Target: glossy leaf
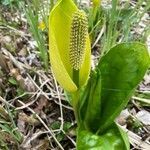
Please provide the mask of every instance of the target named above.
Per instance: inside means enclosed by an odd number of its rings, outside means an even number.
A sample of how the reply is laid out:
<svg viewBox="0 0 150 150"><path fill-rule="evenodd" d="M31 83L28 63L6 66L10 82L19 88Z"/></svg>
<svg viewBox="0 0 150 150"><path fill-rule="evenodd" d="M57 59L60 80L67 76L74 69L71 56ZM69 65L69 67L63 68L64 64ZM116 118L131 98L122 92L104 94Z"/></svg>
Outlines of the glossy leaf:
<svg viewBox="0 0 150 150"><path fill-rule="evenodd" d="M50 14L49 21L49 36L50 52L49 50L50 55L50 59L53 72L56 78L59 83L65 90L69 92L74 92L78 90L77 86L73 81L73 70L70 62L69 53L70 38L71 30L71 24L73 15L78 9L72 0L58 0L58 1L54 7ZM90 44L89 37L87 34L86 41L86 48L84 57L82 65L80 69L79 76L79 88L86 84L90 71Z"/></svg>
<svg viewBox="0 0 150 150"><path fill-rule="evenodd" d="M80 108L79 109L80 116L82 124L86 129L88 129L93 132L96 132L99 127L99 124L101 120L100 118L101 108L101 99L100 101L101 95L101 78L100 73L99 71L95 71L91 73L91 76L89 81L87 87L84 92L83 95L82 100L80 105L79 103Z"/></svg>
<svg viewBox="0 0 150 150"><path fill-rule="evenodd" d="M128 150L130 149L129 146L128 138L126 134L122 129L118 128L118 126L114 123L111 127L105 134L101 135L97 135L92 133L87 130L85 130L79 129L78 131L77 146L77 150Z"/></svg>
<svg viewBox="0 0 150 150"><path fill-rule="evenodd" d="M113 121L119 114L124 107L125 107L137 86L143 78L150 63L150 58L147 49L143 44L137 43L123 43L125 44L120 44L112 48L106 55L102 57L99 63L98 67L101 72L102 82L101 109L101 113L100 117L101 119L99 131L101 133L111 125Z"/></svg>

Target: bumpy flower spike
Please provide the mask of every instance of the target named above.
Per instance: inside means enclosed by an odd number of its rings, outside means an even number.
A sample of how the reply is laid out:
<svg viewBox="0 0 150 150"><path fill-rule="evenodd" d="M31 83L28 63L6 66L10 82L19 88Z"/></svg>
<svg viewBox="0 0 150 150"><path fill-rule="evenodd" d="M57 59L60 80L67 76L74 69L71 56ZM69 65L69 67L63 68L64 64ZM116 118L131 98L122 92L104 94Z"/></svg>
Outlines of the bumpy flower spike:
<svg viewBox="0 0 150 150"><path fill-rule="evenodd" d="M73 15L71 27L70 44L70 60L73 70L73 79L77 86L79 85L79 71L82 64L85 52L86 44L86 39L88 32L88 23L87 18L84 12L80 10L77 10Z"/></svg>
<svg viewBox="0 0 150 150"><path fill-rule="evenodd" d="M70 45L70 61L73 68L73 69L78 70L79 70L82 64L84 56L86 43L86 38L88 31L87 27L88 25L87 18L84 12L80 10L76 11L73 15L73 17L71 27Z"/></svg>

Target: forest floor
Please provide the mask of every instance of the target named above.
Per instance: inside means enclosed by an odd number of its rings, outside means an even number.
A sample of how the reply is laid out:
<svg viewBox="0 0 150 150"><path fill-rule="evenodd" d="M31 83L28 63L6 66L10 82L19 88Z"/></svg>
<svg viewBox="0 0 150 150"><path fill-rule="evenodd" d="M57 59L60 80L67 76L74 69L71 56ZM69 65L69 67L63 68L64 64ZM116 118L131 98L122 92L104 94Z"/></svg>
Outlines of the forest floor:
<svg viewBox="0 0 150 150"><path fill-rule="evenodd" d="M39 57L39 53L37 44L32 35L29 29L29 25L25 16L20 10L15 9L11 9L3 5L0 5L0 104L0 149L19 150L60 150L58 143L66 150L75 149L75 143L76 135L75 137L76 122L74 116L72 107L69 104L63 91L56 81L50 69L46 72L43 68L43 65ZM148 71L143 80L138 87L134 95L131 99L126 108L124 109L116 120L119 125L122 126L127 133L130 141L132 150L150 150L150 71ZM98 56L98 50L94 48L92 58L93 62ZM147 39L147 43L150 47L150 35ZM150 19L150 13L147 13L149 21ZM99 47L98 42L95 47Z"/></svg>

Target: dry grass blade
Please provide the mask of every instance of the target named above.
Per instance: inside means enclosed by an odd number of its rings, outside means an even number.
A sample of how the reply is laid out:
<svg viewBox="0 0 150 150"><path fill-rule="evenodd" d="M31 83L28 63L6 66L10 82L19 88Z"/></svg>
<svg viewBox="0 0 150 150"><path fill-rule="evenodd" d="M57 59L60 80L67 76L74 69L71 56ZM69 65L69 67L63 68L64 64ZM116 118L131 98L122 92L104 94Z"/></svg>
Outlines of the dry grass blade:
<svg viewBox="0 0 150 150"><path fill-rule="evenodd" d="M15 108L12 104L8 103L5 99L0 96L0 101L8 106L13 107L11 108Z"/></svg>
<svg viewBox="0 0 150 150"><path fill-rule="evenodd" d="M137 97L133 96L132 98L135 100L136 100L140 102L147 103L149 106L150 104L150 100L148 99Z"/></svg>
<svg viewBox="0 0 150 150"><path fill-rule="evenodd" d="M56 89L58 96L59 104L60 108L60 112L61 118L60 118L61 120L61 124L60 129L63 130L64 121L63 116L63 112L61 100L60 95L60 91L59 93L57 82L54 76L54 81L56 88Z"/></svg>

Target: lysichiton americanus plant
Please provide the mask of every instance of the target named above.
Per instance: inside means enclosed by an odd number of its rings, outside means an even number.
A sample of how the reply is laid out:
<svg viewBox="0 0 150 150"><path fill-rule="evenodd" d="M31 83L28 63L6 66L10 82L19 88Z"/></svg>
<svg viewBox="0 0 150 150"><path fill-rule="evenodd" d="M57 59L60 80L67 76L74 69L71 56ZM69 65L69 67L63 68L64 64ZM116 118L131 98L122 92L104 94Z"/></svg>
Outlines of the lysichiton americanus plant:
<svg viewBox="0 0 150 150"><path fill-rule="evenodd" d="M58 0L58 1L54 7L50 14L49 23L49 29L50 51L50 56L51 64L54 74L56 78L60 84L66 91L71 92L75 92L81 87L85 85L88 79L90 71L90 57L91 53L89 37L87 28L88 28L86 15L83 11L79 10L73 2L72 0Z"/></svg>
<svg viewBox="0 0 150 150"><path fill-rule="evenodd" d="M70 100L70 104L73 106L78 127L77 130L77 150L129 150L130 148L128 138L126 134L114 121L124 107L125 107L137 86L142 79L150 63L149 55L145 45L137 42L131 43L125 43L119 44L112 48L100 59L98 64L95 69L91 71L91 66L90 57L91 53L90 42L88 32L88 22L87 17L84 11L78 9L72 0L58 0L50 13L49 24L49 32L50 58L52 70L57 80L64 90L68 93Z"/></svg>

